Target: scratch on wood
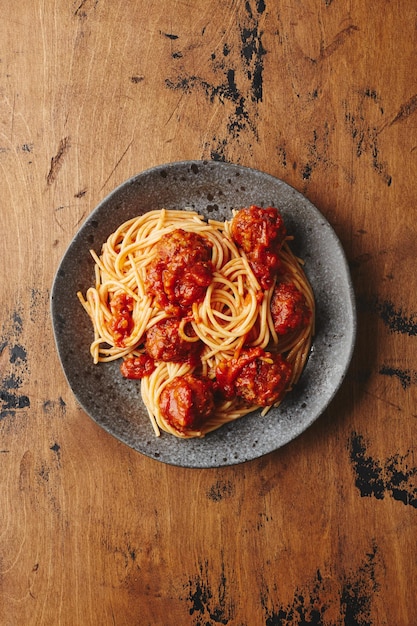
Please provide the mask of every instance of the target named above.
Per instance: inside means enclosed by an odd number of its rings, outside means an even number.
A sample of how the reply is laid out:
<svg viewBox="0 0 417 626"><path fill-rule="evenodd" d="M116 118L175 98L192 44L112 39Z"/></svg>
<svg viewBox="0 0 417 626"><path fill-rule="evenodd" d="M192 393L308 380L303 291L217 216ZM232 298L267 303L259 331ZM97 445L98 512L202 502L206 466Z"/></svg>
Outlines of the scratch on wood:
<svg viewBox="0 0 417 626"><path fill-rule="evenodd" d="M351 25L338 33L332 43L331 43L326 47L322 48L318 60L323 60L327 58L333 54L346 40L349 37L355 32L360 29L355 25Z"/></svg>
<svg viewBox="0 0 417 626"><path fill-rule="evenodd" d="M411 98L404 104L400 108L397 114L394 118L390 123L390 127L398 122L402 122L415 112L417 109L417 94L416 94Z"/></svg>
<svg viewBox="0 0 417 626"><path fill-rule="evenodd" d="M383 404L394 409L399 412L402 412L403 410L399 405L387 400L386 398L379 395L366 390L364 390L364 394L365 394Z"/></svg>
<svg viewBox="0 0 417 626"><path fill-rule="evenodd" d="M49 171L47 175L47 184L50 185L55 181L61 167L64 159L70 147L70 137L65 137L60 141L57 153L51 160L51 166Z"/></svg>
<svg viewBox="0 0 417 626"><path fill-rule="evenodd" d="M416 112L417 108L417 93L405 103L401 105L397 113L391 121L387 121L379 127L377 133L379 134L387 128L404 121L409 118L412 114ZM409 151L411 152L416 148L414 147Z"/></svg>
<svg viewBox="0 0 417 626"><path fill-rule="evenodd" d="M80 4L76 10L75 9L74 15L78 15L83 7L87 1L88 0L82 0Z"/></svg>
<svg viewBox="0 0 417 626"><path fill-rule="evenodd" d="M133 142L133 139L132 139L118 160L100 189L100 191L102 191L121 162L131 146Z"/></svg>

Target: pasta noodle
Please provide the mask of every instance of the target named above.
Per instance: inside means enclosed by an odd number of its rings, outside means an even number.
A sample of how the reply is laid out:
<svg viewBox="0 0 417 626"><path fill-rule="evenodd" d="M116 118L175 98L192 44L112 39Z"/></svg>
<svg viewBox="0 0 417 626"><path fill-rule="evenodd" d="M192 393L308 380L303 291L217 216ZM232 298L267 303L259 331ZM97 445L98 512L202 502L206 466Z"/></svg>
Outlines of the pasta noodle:
<svg viewBox="0 0 417 626"><path fill-rule="evenodd" d="M92 323L94 335L90 348L92 359L95 364L119 360L136 359L144 355L146 338L151 329L179 314L175 307L162 305L149 286L149 276L158 269L161 241L179 232L194 233L203 239L211 250L211 260L202 262L204 271L211 267L210 283L204 286L203 293L181 312L177 336L187 346L201 346L198 360L155 360L152 371L140 378L141 395L156 435L164 431L180 437L200 437L259 408L259 404L249 403L240 397L216 396L215 408L205 420L180 430L160 409L164 391L175 378L195 374L215 382L218 368L248 350L254 350L266 364L273 359L270 354L282 354L291 367L291 375L285 391L289 391L298 381L307 360L314 330L314 296L300 261L290 249L290 237L286 236L279 249L280 272L266 289L262 284L262 279L256 274L251 258L237 242L232 231L232 221L206 220L192 210L160 210L149 211L122 224L105 242L99 255L91 251L95 266L95 284L84 294L77 294ZM299 329L280 336L275 328L272 301L277 280L293 284L301 294L309 313L306 323ZM261 406L264 414L270 406Z"/></svg>

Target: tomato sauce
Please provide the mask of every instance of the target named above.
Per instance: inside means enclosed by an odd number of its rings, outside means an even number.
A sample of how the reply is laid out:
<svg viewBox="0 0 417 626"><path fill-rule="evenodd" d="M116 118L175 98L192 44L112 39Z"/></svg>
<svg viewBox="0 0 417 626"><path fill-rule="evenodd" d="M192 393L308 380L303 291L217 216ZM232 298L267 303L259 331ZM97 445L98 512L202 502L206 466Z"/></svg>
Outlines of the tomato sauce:
<svg viewBox="0 0 417 626"><path fill-rule="evenodd" d="M266 352L260 347L243 350L239 356L230 360L221 362L216 370L217 391L222 393L227 398L239 397L249 405L268 406L277 402L283 395L287 389L291 378L292 366L279 354L273 354Z"/></svg>
<svg viewBox="0 0 417 626"><path fill-rule="evenodd" d="M124 293L112 296L109 304L112 315L109 325L110 332L112 333L116 347L123 347L126 338L130 336L134 325L132 317L133 307L133 298Z"/></svg>

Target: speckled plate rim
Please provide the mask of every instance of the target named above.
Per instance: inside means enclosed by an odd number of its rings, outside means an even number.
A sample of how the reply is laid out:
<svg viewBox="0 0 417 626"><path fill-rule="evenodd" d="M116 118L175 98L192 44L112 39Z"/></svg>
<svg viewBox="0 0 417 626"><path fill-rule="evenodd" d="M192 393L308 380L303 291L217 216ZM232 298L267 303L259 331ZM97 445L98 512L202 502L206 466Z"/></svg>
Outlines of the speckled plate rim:
<svg viewBox="0 0 417 626"><path fill-rule="evenodd" d="M73 238L58 267L51 290L51 314L56 346L66 379L79 404L87 414L107 432L142 454L165 463L189 468L207 468L233 465L255 459L278 449L303 433L327 408L343 381L353 353L356 334L356 313L354 293L346 257L336 233L318 209L298 191L279 179L255 169L225 162L192 160L163 164L144 171L130 178L117 187L98 204ZM272 410L264 417L256 412L221 428L202 439L184 440L162 433L161 437L156 437L142 403L137 381L127 381L120 376L116 363L94 365L89 354L92 331L90 322L76 296L78 290L85 291L94 280L93 263L88 249L100 250L102 244L120 223L144 211L156 208L191 208L213 219L230 218L232 209L251 205L278 206L283 214L288 230L295 238L293 249L305 262L306 273L312 285L316 300L316 333L308 363L296 389L288 395L280 407Z"/></svg>

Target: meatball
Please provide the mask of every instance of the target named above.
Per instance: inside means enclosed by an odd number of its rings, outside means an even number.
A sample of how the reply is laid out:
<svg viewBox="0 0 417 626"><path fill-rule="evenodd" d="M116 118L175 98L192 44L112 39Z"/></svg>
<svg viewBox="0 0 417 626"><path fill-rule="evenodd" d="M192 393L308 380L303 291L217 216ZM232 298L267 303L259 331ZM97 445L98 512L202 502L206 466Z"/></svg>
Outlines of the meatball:
<svg viewBox="0 0 417 626"><path fill-rule="evenodd" d="M286 236L286 230L282 216L276 208L270 207L264 209L256 206L252 206L239 211L232 220L231 231L233 240L240 246L247 256L253 271L263 289L267 289L273 284L273 279L279 272L281 268L279 253Z"/></svg>
<svg viewBox="0 0 417 626"><path fill-rule="evenodd" d="M187 341L179 334L180 318L168 318L159 322L150 328L146 334L145 349L147 353L156 361L188 362L192 365L196 364L200 355L203 345L201 341Z"/></svg>
<svg viewBox="0 0 417 626"><path fill-rule="evenodd" d="M238 357L220 363L216 369L216 383L219 390L227 398L240 397L249 405L266 406L274 404L283 396L291 379L293 367L281 355L265 352L261 347L243 349Z"/></svg>
<svg viewBox="0 0 417 626"><path fill-rule="evenodd" d="M206 291L212 280L213 272L213 266L211 260L211 243L205 238L197 233L177 229L163 236L157 245L157 255L147 268L146 283L147 292L155 297L154 302L157 307L178 316L191 308L193 302L200 301L204 298Z"/></svg>
<svg viewBox="0 0 417 626"><path fill-rule="evenodd" d="M278 210L272 207L262 208L252 205L251 207L240 210L235 216L232 221L232 236L234 240L247 254L253 252L256 248L270 249L273 247L280 246L284 240L286 235L286 231L283 219Z"/></svg>
<svg viewBox="0 0 417 626"><path fill-rule="evenodd" d="M129 357L122 362L120 369L123 377L129 379L134 379L138 380L150 375L154 371L156 366L154 360L148 355L144 353L136 357Z"/></svg>
<svg viewBox="0 0 417 626"><path fill-rule="evenodd" d="M189 267L200 262L205 262L210 260L212 247L210 242L204 237L194 232L189 232L182 229L175 229L175 230L162 236L156 247L158 257L173 268L178 266L185 267Z"/></svg>
<svg viewBox="0 0 417 626"><path fill-rule="evenodd" d="M262 348L258 347L242 350L238 357L234 357L230 359L221 361L216 368L216 387L225 397L231 399L236 395L235 384L235 380L245 365L251 362L257 358L265 354Z"/></svg>
<svg viewBox="0 0 417 626"><path fill-rule="evenodd" d="M166 386L163 390L160 397L160 407L161 413L167 422L178 432L185 435L190 431L199 430L205 421L212 415L214 408L214 401L212 384L209 379L197 376L193 374L187 374L181 377L175 377Z"/></svg>
<svg viewBox="0 0 417 626"><path fill-rule="evenodd" d="M258 358L245 365L236 378L235 382L236 394L244 400L247 404L260 406L264 407L272 405L281 400L287 389L291 379L292 371L292 365L285 360L280 354L271 355L266 353L266 357L262 358Z"/></svg>
<svg viewBox="0 0 417 626"><path fill-rule="evenodd" d="M292 283L280 283L274 289L271 304L271 312L275 330L279 336L282 336L295 331L305 328L310 321L312 313L306 301L304 294Z"/></svg>

